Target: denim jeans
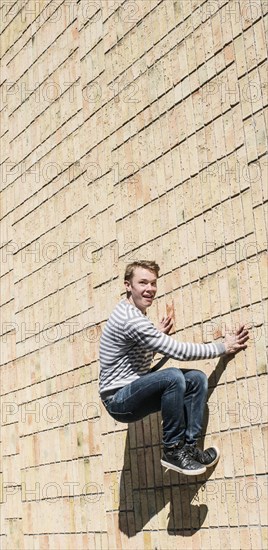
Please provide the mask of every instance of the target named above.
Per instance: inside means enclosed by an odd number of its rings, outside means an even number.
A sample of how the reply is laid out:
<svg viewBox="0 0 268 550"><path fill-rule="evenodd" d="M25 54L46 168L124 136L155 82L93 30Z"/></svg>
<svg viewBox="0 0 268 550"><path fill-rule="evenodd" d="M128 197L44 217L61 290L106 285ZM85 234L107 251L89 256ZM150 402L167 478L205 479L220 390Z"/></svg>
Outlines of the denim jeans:
<svg viewBox="0 0 268 550"><path fill-rule="evenodd" d="M150 414L161 410L163 425L163 446L169 447L183 439L188 443L194 443L201 435L204 410L207 399L208 382L206 376L202 371L189 369L182 369L171 367L144 375L120 389L113 395L103 401L105 407L109 414L117 421L128 423L137 421Z"/></svg>

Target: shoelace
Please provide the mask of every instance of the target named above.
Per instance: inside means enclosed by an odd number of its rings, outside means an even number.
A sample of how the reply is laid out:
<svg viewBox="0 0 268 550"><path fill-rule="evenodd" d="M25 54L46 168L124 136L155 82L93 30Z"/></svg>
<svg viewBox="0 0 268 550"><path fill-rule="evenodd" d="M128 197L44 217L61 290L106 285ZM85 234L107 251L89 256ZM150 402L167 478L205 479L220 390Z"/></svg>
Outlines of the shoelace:
<svg viewBox="0 0 268 550"><path fill-rule="evenodd" d="M191 458L192 458L188 453L186 449L179 449L179 448L174 451L172 458L177 459L181 459L179 460L183 461L186 466L191 462Z"/></svg>

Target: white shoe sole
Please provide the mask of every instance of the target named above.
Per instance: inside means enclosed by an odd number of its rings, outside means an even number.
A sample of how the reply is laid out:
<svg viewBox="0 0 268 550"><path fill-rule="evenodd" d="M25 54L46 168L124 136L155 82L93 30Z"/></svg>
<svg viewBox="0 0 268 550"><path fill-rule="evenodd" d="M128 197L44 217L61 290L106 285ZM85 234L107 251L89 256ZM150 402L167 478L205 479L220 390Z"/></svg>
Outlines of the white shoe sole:
<svg viewBox="0 0 268 550"><path fill-rule="evenodd" d="M171 462L166 462L165 460L161 459L160 461L162 466L175 471L179 473L181 473L185 475L195 476L196 475L200 475L206 472L206 467L200 465L200 469L190 470L183 469L170 463Z"/></svg>

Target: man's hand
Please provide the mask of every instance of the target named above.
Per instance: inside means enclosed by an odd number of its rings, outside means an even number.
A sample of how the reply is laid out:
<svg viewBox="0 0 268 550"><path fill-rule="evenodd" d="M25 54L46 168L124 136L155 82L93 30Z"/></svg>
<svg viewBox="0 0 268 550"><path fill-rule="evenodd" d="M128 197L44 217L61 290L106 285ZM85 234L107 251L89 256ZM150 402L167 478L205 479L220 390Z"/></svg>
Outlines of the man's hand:
<svg viewBox="0 0 268 550"><path fill-rule="evenodd" d="M226 348L226 354L229 355L238 353L238 352L247 348L247 344L246 343L249 338L248 331L245 327L244 325L241 325L235 333L228 333L226 334L224 343Z"/></svg>
<svg viewBox="0 0 268 550"><path fill-rule="evenodd" d="M158 326L158 330L166 334L168 334L170 331L173 325L173 320L171 316L163 316Z"/></svg>

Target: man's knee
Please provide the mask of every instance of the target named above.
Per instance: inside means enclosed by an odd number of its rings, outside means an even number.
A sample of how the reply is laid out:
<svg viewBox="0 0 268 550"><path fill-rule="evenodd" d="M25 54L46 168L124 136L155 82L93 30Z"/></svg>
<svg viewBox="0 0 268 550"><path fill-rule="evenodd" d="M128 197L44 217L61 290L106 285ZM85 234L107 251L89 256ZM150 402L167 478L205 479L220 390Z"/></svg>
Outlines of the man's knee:
<svg viewBox="0 0 268 550"><path fill-rule="evenodd" d="M199 386L203 387L204 391L208 389L208 379L206 374L202 371L197 370L193 370L192 372L191 370L191 377Z"/></svg>
<svg viewBox="0 0 268 550"><path fill-rule="evenodd" d="M200 379L200 380L206 388L207 386L208 388L208 379L206 374L202 371L198 371Z"/></svg>
<svg viewBox="0 0 268 550"><path fill-rule="evenodd" d="M168 377L170 380L171 381L176 383L184 388L186 387L185 380L185 379L182 372L179 368L173 367L169 367L162 372L169 376Z"/></svg>
<svg viewBox="0 0 268 550"><path fill-rule="evenodd" d="M208 390L208 379L205 373L202 371L194 369L182 369L184 376L185 376L186 384L190 384L191 388L193 386L201 388L204 392Z"/></svg>

